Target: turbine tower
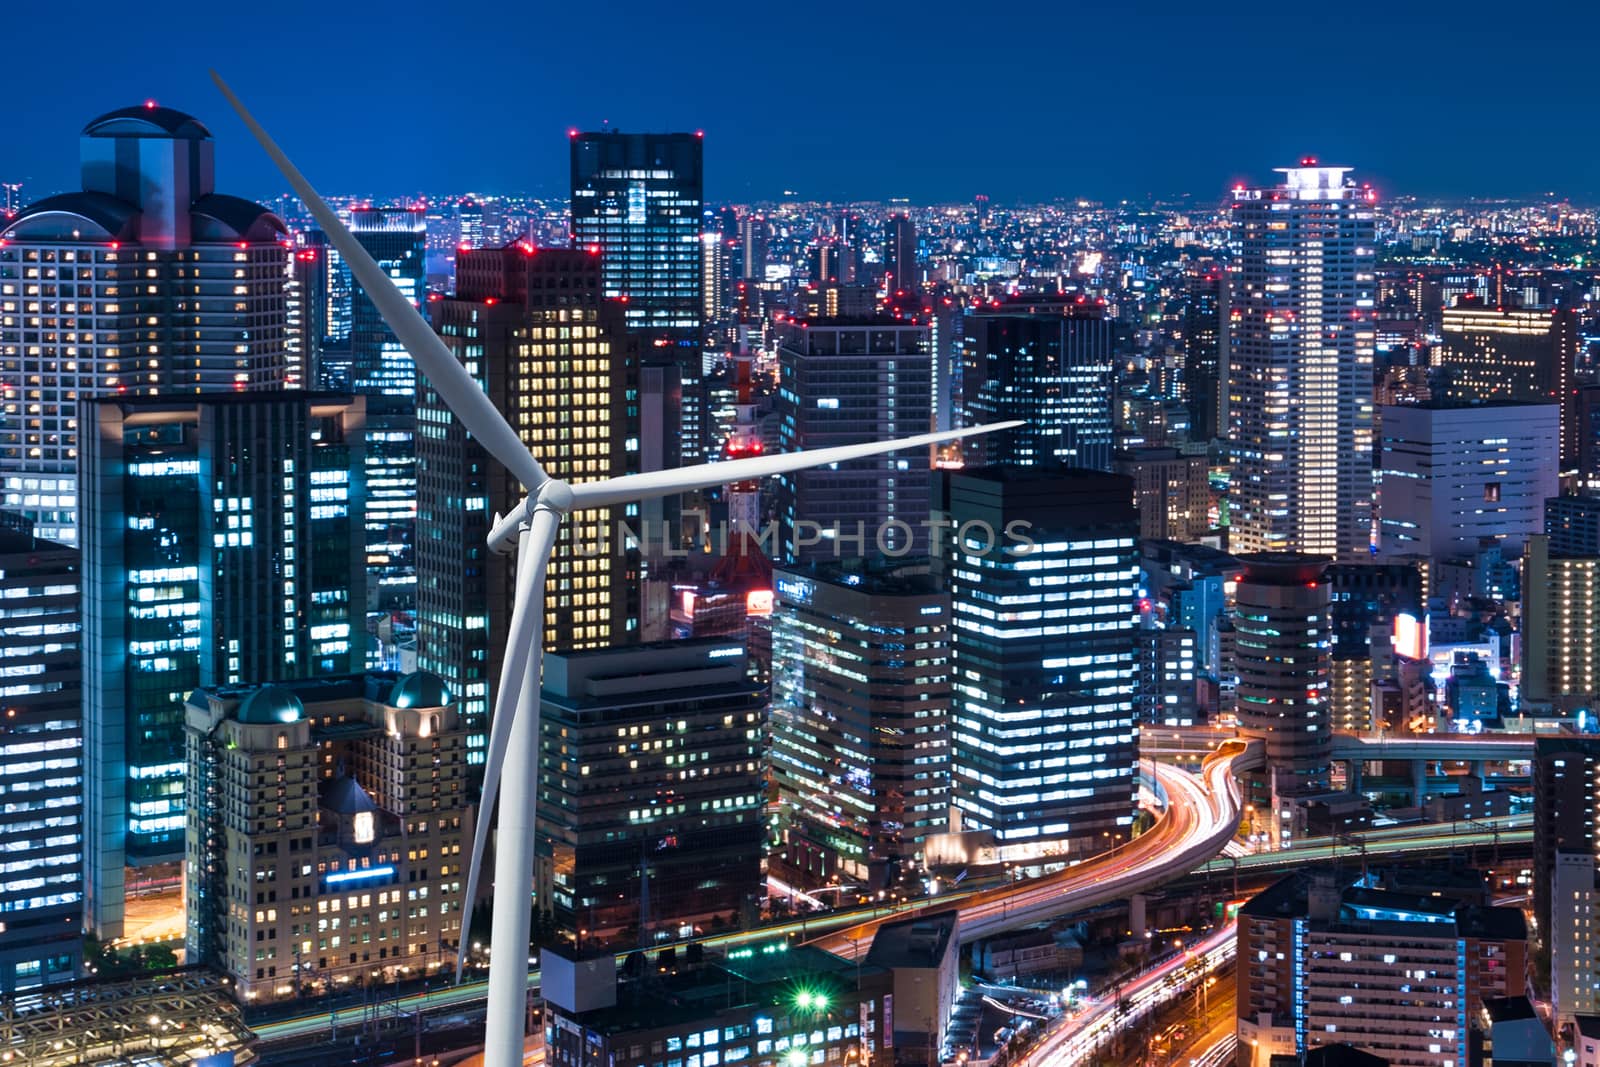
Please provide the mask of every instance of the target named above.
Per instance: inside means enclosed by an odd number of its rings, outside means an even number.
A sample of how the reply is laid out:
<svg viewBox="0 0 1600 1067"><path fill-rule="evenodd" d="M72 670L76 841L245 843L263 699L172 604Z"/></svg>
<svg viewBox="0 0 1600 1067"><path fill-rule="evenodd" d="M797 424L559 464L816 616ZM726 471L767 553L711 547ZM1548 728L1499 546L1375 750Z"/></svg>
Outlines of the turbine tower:
<svg viewBox="0 0 1600 1067"><path fill-rule="evenodd" d="M573 485L549 477L472 377L214 70L212 79L314 217L397 338L447 406L481 445L521 483L528 495L510 514L497 518L488 538L492 551L518 553L513 608L487 749L482 795L463 905L461 945L465 944L487 843L490 812L502 787L491 932L502 948L491 956L485 1041L485 1067L516 1067L523 1062L535 833L545 575L561 522L574 510L615 506L897 451L916 449L970 435L1022 425L1012 422L880 442L740 459ZM463 958L458 945L457 979Z"/></svg>

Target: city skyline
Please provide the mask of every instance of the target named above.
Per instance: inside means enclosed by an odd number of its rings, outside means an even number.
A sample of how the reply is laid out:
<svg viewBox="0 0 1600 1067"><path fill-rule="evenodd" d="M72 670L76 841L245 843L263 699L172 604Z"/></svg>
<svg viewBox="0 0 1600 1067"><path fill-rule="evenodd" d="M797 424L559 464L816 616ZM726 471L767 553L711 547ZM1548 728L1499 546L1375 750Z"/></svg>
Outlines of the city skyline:
<svg viewBox="0 0 1600 1067"><path fill-rule="evenodd" d="M984 192L997 202L1190 196L1207 203L1238 181L1258 180L1282 160L1309 155L1358 167L1387 195L1600 198L1600 162L1574 133L1580 120L1583 26L1598 16L1580 3L1562 3L1525 24L1498 18L1492 35L1482 32L1487 5L1443 5L1332 25L1312 12L1283 12L1270 21L1211 20L1163 2L1142 18L1095 10L1043 11L996 22L990 39L963 45L966 19L953 5L936 5L911 20L853 10L848 33L790 23L783 14L709 9L643 29L643 7L617 4L603 60L590 50L538 44L581 39L585 10L505 13L493 25L437 18L422 4L401 4L379 25L361 16L291 4L271 25L241 13L182 18L194 5L171 5L172 18L138 21L121 41L131 55L167 47L193 58L160 66L118 63L30 100L30 136L13 145L5 181L22 181L39 194L71 188L64 141L84 118L147 97L198 116L226 143L244 133L212 93L204 69L216 62L262 103L266 121L296 124L294 149L329 188L390 196L437 188L560 193L568 129L706 132L707 199L723 203L777 199L789 189L808 199L958 202ZM348 42L390 64L412 54L417 93L377 92L366 63L317 62L316 41ZM1530 89L1469 95L1438 79L1432 57L1447 57L1459 69L1492 69L1498 82ZM224 184L262 196L283 189L261 160L225 159ZM822 55L860 76L834 80L785 75L797 57ZM40 83L54 59L51 49L28 49L13 59L23 83ZM599 69L649 71L664 53L687 63L686 77L597 77ZM1482 131L1512 126L1519 132L1515 154L1486 150ZM29 30L47 35L84 15L43 12ZM939 150L952 137L994 144L994 154ZM812 121L790 120L785 100L804 96ZM236 44L247 22L256 53L242 55ZM295 76L275 57L296 55ZM758 91L726 92L741 79Z"/></svg>

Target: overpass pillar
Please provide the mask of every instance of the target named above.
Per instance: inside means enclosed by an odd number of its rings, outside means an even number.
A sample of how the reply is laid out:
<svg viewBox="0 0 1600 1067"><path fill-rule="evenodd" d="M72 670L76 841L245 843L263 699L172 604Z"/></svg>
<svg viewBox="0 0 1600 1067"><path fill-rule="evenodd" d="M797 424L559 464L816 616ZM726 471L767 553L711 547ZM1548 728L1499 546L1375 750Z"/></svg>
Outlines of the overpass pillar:
<svg viewBox="0 0 1600 1067"><path fill-rule="evenodd" d="M1421 806L1425 799L1426 794L1428 761L1421 759L1412 759L1410 763L1412 782L1412 806Z"/></svg>
<svg viewBox="0 0 1600 1067"><path fill-rule="evenodd" d="M1485 760L1480 760L1469 761L1469 775L1474 792L1479 794L1483 791L1485 783Z"/></svg>
<svg viewBox="0 0 1600 1067"><path fill-rule="evenodd" d="M1352 758L1345 762L1347 767L1346 776L1346 790L1351 793L1360 793L1362 789L1362 777L1364 765L1364 761L1358 758Z"/></svg>
<svg viewBox="0 0 1600 1067"><path fill-rule="evenodd" d="M1129 903L1129 926L1130 936L1134 938L1142 938L1147 930L1147 896L1142 893L1136 893L1131 896Z"/></svg>

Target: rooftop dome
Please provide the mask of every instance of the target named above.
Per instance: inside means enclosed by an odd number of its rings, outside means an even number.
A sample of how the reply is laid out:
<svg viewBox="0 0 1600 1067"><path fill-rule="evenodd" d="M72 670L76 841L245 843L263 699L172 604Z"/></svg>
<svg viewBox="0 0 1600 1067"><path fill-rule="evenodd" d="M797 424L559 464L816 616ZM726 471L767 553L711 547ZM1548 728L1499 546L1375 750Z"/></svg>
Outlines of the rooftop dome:
<svg viewBox="0 0 1600 1067"><path fill-rule="evenodd" d="M269 685L258 689L242 702L237 711L237 721L244 724L261 725L289 724L300 721L304 713L303 704L294 694L279 686Z"/></svg>
<svg viewBox="0 0 1600 1067"><path fill-rule="evenodd" d="M402 678L391 692L388 702L391 706L402 709L444 707L450 704L453 698L445 683L436 675L423 671L416 671Z"/></svg>
<svg viewBox="0 0 1600 1067"><path fill-rule="evenodd" d="M157 105L152 100L144 104L119 109L102 115L88 123L82 131L82 136L118 136L178 138L194 140L211 139L211 132L194 117L178 110Z"/></svg>

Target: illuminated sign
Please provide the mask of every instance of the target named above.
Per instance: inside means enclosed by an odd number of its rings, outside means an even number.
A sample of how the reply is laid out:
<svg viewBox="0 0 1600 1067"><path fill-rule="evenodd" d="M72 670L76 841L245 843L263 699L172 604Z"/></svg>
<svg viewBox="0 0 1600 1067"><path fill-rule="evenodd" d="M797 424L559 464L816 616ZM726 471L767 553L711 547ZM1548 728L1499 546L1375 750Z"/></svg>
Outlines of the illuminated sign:
<svg viewBox="0 0 1600 1067"><path fill-rule="evenodd" d="M1392 643L1396 654L1407 659L1420 660L1427 658L1427 632L1426 623L1410 613L1397 613L1394 618Z"/></svg>
<svg viewBox="0 0 1600 1067"><path fill-rule="evenodd" d="M812 582L802 579L780 578L776 581L776 590L779 596L792 603L803 604L809 603L812 597L813 587Z"/></svg>
<svg viewBox="0 0 1600 1067"><path fill-rule="evenodd" d="M354 841L359 844L369 844L375 839L374 814L368 810L353 814L353 833Z"/></svg>
<svg viewBox="0 0 1600 1067"><path fill-rule="evenodd" d="M708 650L707 655L707 659L718 659L729 658L743 655L744 649L739 646L732 646Z"/></svg>
<svg viewBox="0 0 1600 1067"><path fill-rule="evenodd" d="M774 594L772 590L762 589L748 591L746 598L746 610L747 616L758 617L767 617L772 614L774 603Z"/></svg>
<svg viewBox="0 0 1600 1067"><path fill-rule="evenodd" d="M390 865L385 865L376 867L328 874L324 879L326 884L331 885L360 881L392 876L396 873L394 867Z"/></svg>

